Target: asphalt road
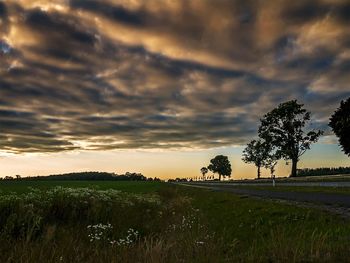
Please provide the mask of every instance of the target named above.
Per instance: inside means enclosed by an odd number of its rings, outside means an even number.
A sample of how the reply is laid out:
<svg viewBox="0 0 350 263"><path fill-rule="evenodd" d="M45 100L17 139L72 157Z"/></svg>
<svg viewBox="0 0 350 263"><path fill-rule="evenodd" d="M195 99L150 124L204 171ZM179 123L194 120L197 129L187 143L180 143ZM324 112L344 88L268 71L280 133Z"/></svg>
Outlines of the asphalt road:
<svg viewBox="0 0 350 263"><path fill-rule="evenodd" d="M276 180L276 185L285 186L302 186L302 187L306 186L315 187L315 186L320 187L350 187L350 181L330 181L310 182L281 182L278 180ZM222 186L220 185L227 186L238 186L242 185L259 186L271 186L273 182L263 182L255 183L251 182L247 183L229 182L196 182L193 184L203 185L218 186L216 185Z"/></svg>
<svg viewBox="0 0 350 263"><path fill-rule="evenodd" d="M350 195L340 194L327 193L309 192L303 192L273 191L253 189L246 189L235 187L232 185L220 183L185 183L181 185L187 185L187 186L204 188L209 189L216 191L220 191L229 192L241 195L247 195L260 197L274 199L290 200L300 202L308 202L318 204L324 204L334 206L339 206L347 208L350 208Z"/></svg>

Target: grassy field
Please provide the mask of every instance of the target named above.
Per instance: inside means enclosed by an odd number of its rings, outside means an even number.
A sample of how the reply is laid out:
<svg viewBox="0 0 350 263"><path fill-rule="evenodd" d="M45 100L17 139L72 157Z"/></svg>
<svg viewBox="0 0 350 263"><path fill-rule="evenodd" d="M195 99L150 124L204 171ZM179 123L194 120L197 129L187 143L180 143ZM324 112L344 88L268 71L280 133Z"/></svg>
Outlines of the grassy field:
<svg viewBox="0 0 350 263"><path fill-rule="evenodd" d="M297 177L291 178L287 178L284 180L291 181L297 181L316 182L323 182L348 181L350 180L350 175L348 174L341 174L339 175L331 175L315 176Z"/></svg>
<svg viewBox="0 0 350 263"><path fill-rule="evenodd" d="M312 192L317 193L315 192L321 193L325 193L342 194L349 195L350 193L350 187L332 187L312 186L313 187L307 186L286 186L276 185L275 187L271 186L266 186L246 185L240 185L235 187L240 188L249 189L264 190L280 192Z"/></svg>
<svg viewBox="0 0 350 263"><path fill-rule="evenodd" d="M23 193L28 192L29 188L34 188L42 190L47 190L53 187L57 186L75 188L85 188L85 187L99 190L114 189L129 192L143 193L148 192L155 192L161 187L162 183L160 182L145 182L121 181L58 181L47 181L13 180L7 181L0 181L0 194L5 194L10 192Z"/></svg>
<svg viewBox="0 0 350 263"><path fill-rule="evenodd" d="M0 199L0 262L233 262L349 262L350 254L350 222L334 215L308 208L302 208L270 201L258 200L232 194L178 186L165 183L142 182L13 182L0 185L2 192Z"/></svg>

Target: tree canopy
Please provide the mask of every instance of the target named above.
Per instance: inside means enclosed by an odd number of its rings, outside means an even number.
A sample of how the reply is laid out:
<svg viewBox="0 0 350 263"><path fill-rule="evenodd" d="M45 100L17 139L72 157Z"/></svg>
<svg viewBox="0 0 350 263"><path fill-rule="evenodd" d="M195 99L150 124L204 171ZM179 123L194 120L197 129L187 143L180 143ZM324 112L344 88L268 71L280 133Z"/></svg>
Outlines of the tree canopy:
<svg viewBox="0 0 350 263"><path fill-rule="evenodd" d="M205 180L205 176L208 172L208 168L207 167L203 167L200 169L200 173L201 172L203 176L203 180Z"/></svg>
<svg viewBox="0 0 350 263"><path fill-rule="evenodd" d="M208 169L214 173L218 173L219 175L219 180L221 180L221 176L228 177L230 177L232 172L230 161L229 161L227 156L221 155L217 155L216 157L210 160L210 165L209 163Z"/></svg>
<svg viewBox="0 0 350 263"><path fill-rule="evenodd" d="M329 125L338 138L340 146L341 146L344 153L350 156L350 97L345 101L341 101L340 106L334 113L331 117Z"/></svg>
<svg viewBox="0 0 350 263"><path fill-rule="evenodd" d="M253 163L257 168L257 178L260 178L260 168L265 165L267 159L269 155L269 148L268 144L260 139L256 140L253 140L247 144L247 146L243 151L243 155L242 160L247 163Z"/></svg>
<svg viewBox="0 0 350 263"><path fill-rule="evenodd" d="M259 128L259 137L270 143L274 147L276 156L278 156L287 160L292 160L292 167L291 176L296 176L297 168L297 163L301 155L302 155L309 149L311 144L317 141L319 137L323 132L319 130L306 132L304 129L307 123L309 122L311 113L303 108L304 104L299 104L295 99L281 104L276 108L264 115L264 116L261 120L261 124Z"/></svg>

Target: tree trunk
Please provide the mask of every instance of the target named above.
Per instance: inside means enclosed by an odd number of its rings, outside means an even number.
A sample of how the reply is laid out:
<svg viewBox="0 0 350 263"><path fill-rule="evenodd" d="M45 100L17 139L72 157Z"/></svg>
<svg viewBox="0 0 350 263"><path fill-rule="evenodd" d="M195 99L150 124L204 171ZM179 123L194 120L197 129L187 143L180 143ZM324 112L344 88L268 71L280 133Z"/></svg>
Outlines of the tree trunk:
<svg viewBox="0 0 350 263"><path fill-rule="evenodd" d="M290 177L296 177L297 175L297 165L298 159L292 159L292 169Z"/></svg>
<svg viewBox="0 0 350 263"><path fill-rule="evenodd" d="M219 181L221 181L221 174L219 174Z"/></svg>
<svg viewBox="0 0 350 263"><path fill-rule="evenodd" d="M260 173L261 175L260 168L262 167L258 166L257 173L257 178L260 179Z"/></svg>

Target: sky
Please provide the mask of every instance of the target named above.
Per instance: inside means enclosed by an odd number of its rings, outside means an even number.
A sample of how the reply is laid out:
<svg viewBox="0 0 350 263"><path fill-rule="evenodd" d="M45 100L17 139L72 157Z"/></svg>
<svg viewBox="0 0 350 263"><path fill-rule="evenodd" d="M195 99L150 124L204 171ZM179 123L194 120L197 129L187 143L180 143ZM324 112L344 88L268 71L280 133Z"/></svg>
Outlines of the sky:
<svg viewBox="0 0 350 263"><path fill-rule="evenodd" d="M141 172L147 176L165 178L198 176L201 167L217 154L227 154L233 166L233 179L255 177L255 167L241 162L243 146L256 137L260 118L280 103L297 98L313 115L308 129L323 129L324 135L301 160L300 167L350 166L350 159L342 153L328 125L329 118L343 100L350 96L350 0L312 0L308 1L264 0L112 0L0 0L0 176L20 174L24 176L80 171ZM281 160L276 175L287 176L291 166Z"/></svg>

